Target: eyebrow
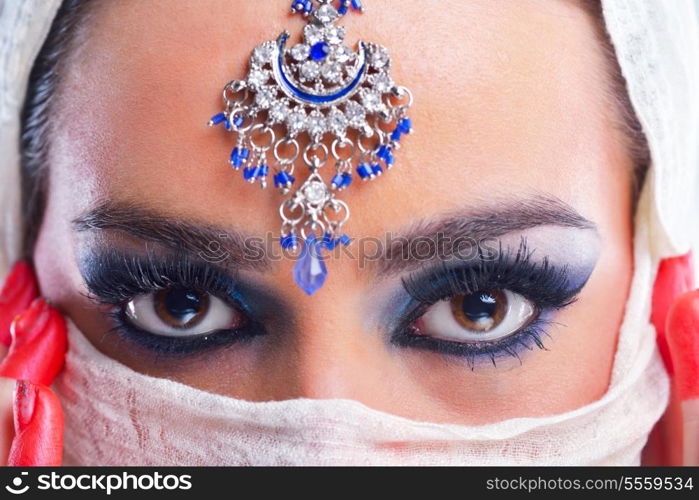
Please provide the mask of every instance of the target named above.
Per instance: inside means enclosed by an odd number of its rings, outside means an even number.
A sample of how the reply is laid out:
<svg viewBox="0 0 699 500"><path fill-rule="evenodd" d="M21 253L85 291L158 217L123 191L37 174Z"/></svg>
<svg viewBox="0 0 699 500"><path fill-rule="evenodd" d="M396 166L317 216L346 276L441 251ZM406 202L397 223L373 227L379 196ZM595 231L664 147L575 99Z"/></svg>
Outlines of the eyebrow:
<svg viewBox="0 0 699 500"><path fill-rule="evenodd" d="M241 231L160 214L150 209L134 203L107 201L88 210L73 221L74 228L79 232L93 230L113 230L122 232L138 239L155 243L176 251L184 251L209 262L219 263L225 260L226 264L241 270L264 271L271 267L271 262L265 253L246 245L248 235Z"/></svg>
<svg viewBox="0 0 699 500"><path fill-rule="evenodd" d="M444 246L454 242L491 240L515 231L523 231L534 227L550 225L596 231L596 225L563 201L550 195L536 195L526 198L499 200L493 200L476 208L470 207L458 212L418 221L396 235L388 234L390 242L376 259L372 259L376 278L383 278L424 264L427 259L418 257L415 246L427 241L435 242L435 255L447 257L455 249ZM269 256L248 247L245 240L250 236L239 230L235 230L164 215L137 204L109 201L90 209L72 222L77 231L100 230L116 230L142 240L157 243L174 250L188 252L206 260L209 253L224 251L226 263L236 268L260 272L268 270L271 266Z"/></svg>
<svg viewBox="0 0 699 500"><path fill-rule="evenodd" d="M430 259L421 256L416 249L418 245L425 243L431 244L430 255L447 258L457 252L459 243L474 243L480 246L481 242L494 239L512 232L525 230L541 226L555 226L597 231L595 224L578 213L572 206L553 196L540 194L520 199L494 200L477 207L435 218L426 219L415 222L395 236L391 235L385 251L374 261L376 278L381 278L420 266Z"/></svg>

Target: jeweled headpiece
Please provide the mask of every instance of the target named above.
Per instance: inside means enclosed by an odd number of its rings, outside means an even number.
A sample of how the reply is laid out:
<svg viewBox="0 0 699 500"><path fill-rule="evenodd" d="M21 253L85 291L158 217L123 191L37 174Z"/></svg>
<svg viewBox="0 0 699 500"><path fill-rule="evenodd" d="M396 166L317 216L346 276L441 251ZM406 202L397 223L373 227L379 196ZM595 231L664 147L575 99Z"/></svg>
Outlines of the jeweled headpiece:
<svg viewBox="0 0 699 500"><path fill-rule="evenodd" d="M276 40L263 43L253 50L246 79L230 81L223 89L225 110L210 119L209 126L221 124L235 136L236 144L231 153L230 162L235 170L242 170L244 179L266 188L270 174L274 185L286 198L280 206L282 249L301 250L294 268L294 276L298 285L310 296L324 284L327 273L323 252L352 242L340 229L350 216L348 205L338 198L338 193L351 185L355 175L365 181L374 180L396 163L394 156L402 136L412 132L411 120L406 115L414 99L407 88L395 85L390 75L391 61L387 49L379 45L360 41L355 52L345 45L345 27L334 24L350 10L362 11L361 0L293 0L291 13L300 13L309 20L303 31L303 41L288 49L289 33L284 31ZM297 181L296 163L300 158L308 169L308 176ZM329 163L335 169L328 182L320 173ZM275 131L284 130L280 138Z"/></svg>

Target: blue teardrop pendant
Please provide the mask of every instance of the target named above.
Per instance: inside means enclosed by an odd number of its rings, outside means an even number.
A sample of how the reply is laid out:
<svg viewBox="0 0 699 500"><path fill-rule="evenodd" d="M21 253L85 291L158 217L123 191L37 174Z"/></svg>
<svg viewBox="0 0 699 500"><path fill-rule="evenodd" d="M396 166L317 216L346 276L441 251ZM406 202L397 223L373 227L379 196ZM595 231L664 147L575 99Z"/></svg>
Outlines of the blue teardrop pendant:
<svg viewBox="0 0 699 500"><path fill-rule="evenodd" d="M304 292L310 296L323 286L327 276L327 270L321 250L320 243L312 233L306 240L304 245L302 245L301 252L294 267L294 277L297 284Z"/></svg>

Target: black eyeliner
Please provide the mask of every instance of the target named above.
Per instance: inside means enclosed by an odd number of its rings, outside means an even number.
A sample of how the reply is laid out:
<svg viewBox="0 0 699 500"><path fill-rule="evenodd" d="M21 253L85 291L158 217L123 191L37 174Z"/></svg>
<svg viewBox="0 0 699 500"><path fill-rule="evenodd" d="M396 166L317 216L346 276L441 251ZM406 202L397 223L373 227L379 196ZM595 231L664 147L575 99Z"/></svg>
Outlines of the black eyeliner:
<svg viewBox="0 0 699 500"><path fill-rule="evenodd" d="M137 254L110 248L89 253L80 260L79 268L88 289L88 297L97 304L108 307L108 317L113 326L110 331L125 340L162 355L181 356L188 355L218 347L248 341L265 334L266 311L277 310L278 304L264 293L245 284L235 276L231 276L212 264L196 259L185 253L170 253L161 255L151 251ZM221 330L208 334L174 337L153 334L134 325L128 318L125 311L125 305L136 296L172 287L183 287L214 295L246 316L242 328Z"/></svg>
<svg viewBox="0 0 699 500"><path fill-rule="evenodd" d="M504 250L501 244L498 252L494 255L480 254L478 258L467 261L443 261L425 270L413 273L402 280L403 289L409 298L404 311L397 323L391 330L390 342L398 346L424 349L465 358L472 369L477 361L483 358L495 365L498 357L507 356L518 358L522 349L544 348L543 337L548 336L547 328L552 322L553 313L572 304L588 280L592 270L586 268L584 272L576 272L567 265L555 266L547 258L535 259L533 251L528 248L526 239L522 238L517 248ZM517 332L501 339L474 343L465 343L422 336L414 324L432 305L439 301L485 289L506 289L521 295L533 303L537 312L534 318Z"/></svg>

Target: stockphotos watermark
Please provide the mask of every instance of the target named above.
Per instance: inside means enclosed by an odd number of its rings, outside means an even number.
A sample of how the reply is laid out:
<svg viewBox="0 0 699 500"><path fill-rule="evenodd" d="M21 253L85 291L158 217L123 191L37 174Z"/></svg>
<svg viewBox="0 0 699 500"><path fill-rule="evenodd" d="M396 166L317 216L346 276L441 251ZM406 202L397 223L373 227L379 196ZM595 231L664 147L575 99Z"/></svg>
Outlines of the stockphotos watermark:
<svg viewBox="0 0 699 500"><path fill-rule="evenodd" d="M106 474L77 474L53 472L36 476L36 484L30 484L29 473L25 471L14 477L10 483L5 486L6 491L14 495L22 495L30 491L82 491L103 492L109 495L117 491L151 491L155 490L166 491L185 491L192 489L192 477L188 474L163 474L159 472L154 472L135 474L126 472Z"/></svg>
<svg viewBox="0 0 699 500"><path fill-rule="evenodd" d="M496 260L501 250L498 240L494 238L452 237L442 233L412 238L396 236L389 232L383 237L364 237L352 239L350 245L336 244L333 249L325 249L325 254L329 257L349 259L359 261L359 268L364 269L371 263L382 261L390 266L391 262L397 261L426 262L434 260ZM269 232L264 236L248 237L234 241L228 234L221 234L218 239L205 242L197 253L201 259L211 263L222 264L226 261L243 259L252 262L275 261L298 257L301 253L300 247L294 250L282 248L279 234Z"/></svg>

